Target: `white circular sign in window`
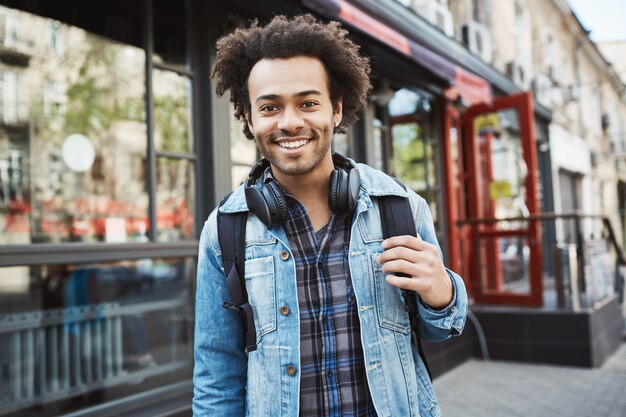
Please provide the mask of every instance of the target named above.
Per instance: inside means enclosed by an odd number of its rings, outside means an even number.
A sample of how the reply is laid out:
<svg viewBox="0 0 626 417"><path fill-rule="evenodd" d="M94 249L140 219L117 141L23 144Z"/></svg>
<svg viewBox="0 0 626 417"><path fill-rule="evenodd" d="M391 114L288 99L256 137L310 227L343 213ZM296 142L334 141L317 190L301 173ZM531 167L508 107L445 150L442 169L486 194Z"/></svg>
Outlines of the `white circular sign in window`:
<svg viewBox="0 0 626 417"><path fill-rule="evenodd" d="M90 169L95 159L95 149L91 141L85 136L81 134L70 134L64 141L62 147L62 156L65 163L70 169L76 172L84 172Z"/></svg>

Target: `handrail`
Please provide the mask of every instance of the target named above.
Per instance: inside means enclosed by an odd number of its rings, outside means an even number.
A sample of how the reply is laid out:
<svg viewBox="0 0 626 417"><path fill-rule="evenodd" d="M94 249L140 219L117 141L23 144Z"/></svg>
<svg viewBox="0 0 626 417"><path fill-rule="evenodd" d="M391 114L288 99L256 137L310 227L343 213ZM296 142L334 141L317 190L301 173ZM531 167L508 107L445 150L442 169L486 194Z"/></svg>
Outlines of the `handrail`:
<svg viewBox="0 0 626 417"><path fill-rule="evenodd" d="M618 257L620 265L626 265L626 259L624 255L623 251L616 238L615 237L615 233L611 222L608 217L604 217L602 220L604 224L608 231L609 237L613 245Z"/></svg>
<svg viewBox="0 0 626 417"><path fill-rule="evenodd" d="M587 214L577 211L573 212L563 213L543 213L525 216L521 216L501 218L470 218L461 220L457 220L456 225L485 224L507 221L530 221L545 220L568 219L580 219L584 218L601 219L609 219L605 216L600 214Z"/></svg>
<svg viewBox="0 0 626 417"><path fill-rule="evenodd" d="M614 248L620 265L626 266L626 258L623 250L616 238L614 230L610 218L601 214L586 214L579 211L564 213L553 213L547 212L525 216L521 216L502 218L470 218L456 221L456 224L460 226L467 225L491 224L500 222L521 221L542 221L562 219L568 220L569 219L579 220L584 219L597 219L602 220L608 231L608 239Z"/></svg>

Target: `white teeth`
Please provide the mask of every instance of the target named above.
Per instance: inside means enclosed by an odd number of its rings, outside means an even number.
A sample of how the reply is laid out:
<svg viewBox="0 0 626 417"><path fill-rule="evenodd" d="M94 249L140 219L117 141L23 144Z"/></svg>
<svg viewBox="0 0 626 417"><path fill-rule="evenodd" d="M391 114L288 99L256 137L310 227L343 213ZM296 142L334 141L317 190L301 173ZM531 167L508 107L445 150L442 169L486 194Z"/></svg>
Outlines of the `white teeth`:
<svg viewBox="0 0 626 417"><path fill-rule="evenodd" d="M287 141L278 143L281 147L290 149L294 149L304 145L309 142L307 141L309 140L301 140L297 141L289 142Z"/></svg>

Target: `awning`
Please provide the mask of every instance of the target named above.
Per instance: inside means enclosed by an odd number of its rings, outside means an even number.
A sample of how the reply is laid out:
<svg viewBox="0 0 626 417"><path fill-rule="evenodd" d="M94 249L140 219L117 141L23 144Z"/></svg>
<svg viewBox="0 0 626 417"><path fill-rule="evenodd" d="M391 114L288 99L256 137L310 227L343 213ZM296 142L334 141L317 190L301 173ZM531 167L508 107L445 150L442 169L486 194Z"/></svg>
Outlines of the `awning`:
<svg viewBox="0 0 626 417"><path fill-rule="evenodd" d="M302 4L321 14L340 21L347 26L358 30L398 51L453 87L455 93L462 95L465 100L472 104L480 102L491 102L492 97L490 84L482 78L468 71L451 61L410 38L378 19L344 0L304 0Z"/></svg>

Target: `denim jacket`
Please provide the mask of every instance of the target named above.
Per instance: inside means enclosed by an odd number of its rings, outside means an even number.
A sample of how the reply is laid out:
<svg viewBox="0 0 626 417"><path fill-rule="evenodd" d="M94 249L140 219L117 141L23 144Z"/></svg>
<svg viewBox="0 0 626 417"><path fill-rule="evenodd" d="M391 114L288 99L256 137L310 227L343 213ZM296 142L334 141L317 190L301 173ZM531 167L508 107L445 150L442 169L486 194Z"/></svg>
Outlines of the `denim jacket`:
<svg viewBox="0 0 626 417"><path fill-rule="evenodd" d="M214 209L205 224L200 238L197 278L195 329L195 354L193 416L214 416L297 417L299 408L299 320L295 264L283 227L266 228L254 215L248 216L245 244L245 282L256 325L257 350L246 354L242 321L237 314L222 307L223 301L230 299L226 285L217 233L217 214ZM362 343L369 389L379 417L416 416L436 417L440 415L438 403L424 365L416 349L412 344L410 321L399 289L388 284L376 258L382 251L382 230L376 196L392 195L408 196L414 215L417 231L423 240L438 246L429 207L423 198L411 191L406 191L387 175L362 164L358 164L361 180L361 192L352 221L349 248L349 267L359 311ZM466 320L467 297L463 281L457 274L448 270L454 286L454 300L444 309L435 311L418 302L420 337L426 341L443 340L462 331ZM219 210L226 212L247 211L243 187L239 187Z"/></svg>

